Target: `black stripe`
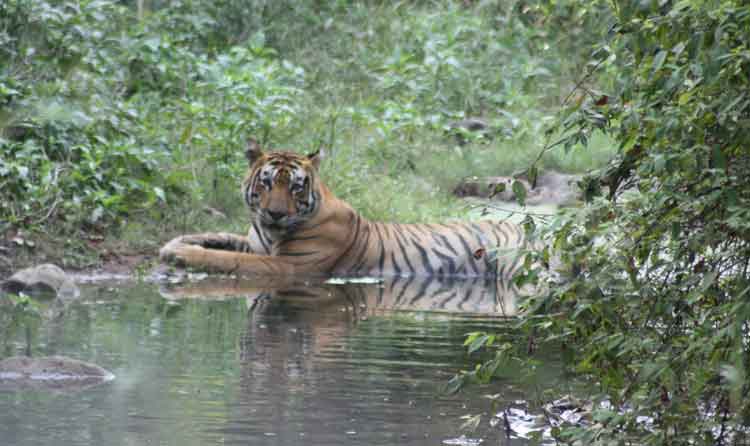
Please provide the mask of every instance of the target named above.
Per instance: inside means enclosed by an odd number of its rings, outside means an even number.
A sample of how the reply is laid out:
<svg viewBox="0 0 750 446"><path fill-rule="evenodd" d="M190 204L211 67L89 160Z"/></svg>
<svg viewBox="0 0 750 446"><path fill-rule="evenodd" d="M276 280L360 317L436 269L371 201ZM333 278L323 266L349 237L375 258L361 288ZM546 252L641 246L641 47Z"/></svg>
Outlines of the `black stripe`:
<svg viewBox="0 0 750 446"><path fill-rule="evenodd" d="M391 251L391 259L394 269L394 274L397 275L401 275L401 269L397 262L395 258L395 252L393 251Z"/></svg>
<svg viewBox="0 0 750 446"><path fill-rule="evenodd" d="M392 297L394 294L394 290L397 283L400 279L393 278L390 282L389 293Z"/></svg>
<svg viewBox="0 0 750 446"><path fill-rule="evenodd" d="M335 271L337 266L343 259L347 258L349 252L357 241L359 236L361 219L358 214L352 212L350 220L354 219L356 220L355 231L352 241L346 249L339 257L336 261L330 271Z"/></svg>
<svg viewBox="0 0 750 446"><path fill-rule="evenodd" d="M350 269L350 272L356 273L361 271L362 267L367 260L367 256L369 245L369 241L371 230L370 225L366 225L366 234L365 239L354 263L354 267Z"/></svg>
<svg viewBox="0 0 750 446"><path fill-rule="evenodd" d="M424 297L426 295L426 291L429 286L431 282L430 280L423 280L421 283L420 289L415 293L415 297L409 302L409 305L412 306L420 299Z"/></svg>
<svg viewBox="0 0 750 446"><path fill-rule="evenodd" d="M451 252L457 256L459 255L458 251L455 249L446 236L440 233L433 233L433 238L440 244L448 248ZM441 244L439 240L437 240L438 236L442 241L442 243Z"/></svg>
<svg viewBox="0 0 750 446"><path fill-rule="evenodd" d="M403 298L405 293L410 289L410 286L414 279L414 276L409 276L404 286L394 302L394 306L398 304L402 299Z"/></svg>
<svg viewBox="0 0 750 446"><path fill-rule="evenodd" d="M443 300L438 304L438 308L445 308L447 303L452 300L457 296L457 290L454 289L452 294L449 294L448 297Z"/></svg>
<svg viewBox="0 0 750 446"><path fill-rule="evenodd" d="M431 308L444 308L446 300L450 299L456 295L456 290L455 286L445 284L441 284L442 286L435 291L430 294L430 300L436 301L436 300L440 299L442 295L448 293L448 299L443 299L443 303L436 304Z"/></svg>
<svg viewBox="0 0 750 446"><path fill-rule="evenodd" d="M456 232L456 235L463 246L465 250L466 254L466 258L474 271L475 274L478 274L478 268L474 259L473 253L469 245L463 236L460 232Z"/></svg>
<svg viewBox="0 0 750 446"><path fill-rule="evenodd" d="M301 257L304 256L314 255L318 253L318 251L313 251L315 252L279 252L278 256Z"/></svg>
<svg viewBox="0 0 750 446"><path fill-rule="evenodd" d="M463 299L459 302L458 307L459 309L463 309L463 305L472 298L472 290L475 288L470 287L467 291L467 292Z"/></svg>
<svg viewBox="0 0 750 446"><path fill-rule="evenodd" d="M407 255L406 250L404 246L404 243L402 243L401 236L397 231L393 231L396 235L396 241L401 251L402 256L411 273L414 273L414 268L409 259Z"/></svg>
<svg viewBox="0 0 750 446"><path fill-rule="evenodd" d="M401 225L401 227L407 232L414 237L419 238L420 238L420 233L416 231L418 230L418 225L409 224Z"/></svg>
<svg viewBox="0 0 750 446"><path fill-rule="evenodd" d="M284 242L285 243L296 241L305 241L319 238L319 235L310 235L312 236L297 237L293 237L285 239Z"/></svg>
<svg viewBox="0 0 750 446"><path fill-rule="evenodd" d="M452 257L448 255L446 255L440 252L435 248L433 248L432 253L440 258L443 262L443 264L448 263L448 274L452 274L456 271L455 263Z"/></svg>
<svg viewBox="0 0 750 446"><path fill-rule="evenodd" d="M259 239L261 243L267 254L270 253L270 249L263 238L263 234L260 231L257 226L257 224L254 220L252 223L253 228L258 236Z"/></svg>
<svg viewBox="0 0 750 446"><path fill-rule="evenodd" d="M425 249L417 242L412 239L412 242L422 258L422 262L425 268L426 274L433 275L433 269L430 263L430 260Z"/></svg>
<svg viewBox="0 0 750 446"><path fill-rule="evenodd" d="M379 228L379 223L373 223L372 225L375 229L379 241L380 253L378 262L379 270L379 274L382 275L384 267L385 257L385 250L383 238Z"/></svg>

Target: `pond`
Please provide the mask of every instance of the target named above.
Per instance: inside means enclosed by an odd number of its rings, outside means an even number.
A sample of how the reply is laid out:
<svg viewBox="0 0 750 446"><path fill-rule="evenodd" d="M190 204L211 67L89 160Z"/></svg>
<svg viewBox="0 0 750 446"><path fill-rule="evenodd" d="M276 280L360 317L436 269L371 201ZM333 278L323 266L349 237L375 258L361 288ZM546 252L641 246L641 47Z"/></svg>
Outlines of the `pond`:
<svg viewBox="0 0 750 446"><path fill-rule="evenodd" d="M512 287L486 279L456 281L401 278L378 283L263 283L223 278L166 286L152 283L120 282L83 286L81 298L60 308L48 308L41 322L9 324L1 318L0 358L30 351L32 355L63 355L96 363L112 371L117 379L94 387L63 391L32 388L0 389L0 437L2 445L179 445L234 444L251 445L430 445L453 444L526 444L522 438L507 438L503 423L493 417L501 408L524 402L539 387L508 370L507 377L485 385L470 386L455 395L440 391L457 371L471 369L481 358L467 355L462 344L466 333L482 330L513 336L513 317L518 299ZM543 360L545 386L561 378L557 360ZM484 415L475 430L464 429L462 415ZM486 395L500 395L494 402Z"/></svg>

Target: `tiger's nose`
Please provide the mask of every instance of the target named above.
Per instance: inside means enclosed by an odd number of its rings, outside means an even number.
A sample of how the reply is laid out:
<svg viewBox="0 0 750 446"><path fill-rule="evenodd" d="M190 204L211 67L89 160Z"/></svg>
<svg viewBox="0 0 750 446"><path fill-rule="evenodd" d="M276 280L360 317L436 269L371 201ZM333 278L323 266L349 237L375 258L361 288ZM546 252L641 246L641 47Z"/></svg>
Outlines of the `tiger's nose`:
<svg viewBox="0 0 750 446"><path fill-rule="evenodd" d="M271 211L269 209L268 214L271 219L275 221L281 220L286 214L285 212Z"/></svg>

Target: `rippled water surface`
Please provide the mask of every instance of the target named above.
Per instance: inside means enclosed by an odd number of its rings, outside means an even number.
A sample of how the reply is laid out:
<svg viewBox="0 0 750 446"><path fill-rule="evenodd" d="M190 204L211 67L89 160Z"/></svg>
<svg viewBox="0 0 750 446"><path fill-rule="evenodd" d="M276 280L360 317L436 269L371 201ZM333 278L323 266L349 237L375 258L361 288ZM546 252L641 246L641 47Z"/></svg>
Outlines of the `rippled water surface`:
<svg viewBox="0 0 750 446"><path fill-rule="evenodd" d="M204 445L211 444L274 445L423 445L460 444L459 438L482 439L484 444L523 444L520 439L507 439L502 425L488 422L497 409L484 395L500 394L499 404L527 398L530 390L513 377L484 386L473 386L453 396L439 391L457 370L472 368L478 357L467 357L462 342L467 332L486 330L513 336L510 319L517 302L511 292L489 282L423 282L405 279L378 284L291 284L273 285L223 280L166 288L151 284L123 284L85 287L80 300L61 306L46 304L43 319L13 321L3 318L0 358L30 351L34 355L62 355L93 362L114 372L116 380L93 387L65 391L30 388L0 390L0 445ZM476 431L462 430L463 415L485 414ZM556 368L548 363L548 375L554 376Z"/></svg>

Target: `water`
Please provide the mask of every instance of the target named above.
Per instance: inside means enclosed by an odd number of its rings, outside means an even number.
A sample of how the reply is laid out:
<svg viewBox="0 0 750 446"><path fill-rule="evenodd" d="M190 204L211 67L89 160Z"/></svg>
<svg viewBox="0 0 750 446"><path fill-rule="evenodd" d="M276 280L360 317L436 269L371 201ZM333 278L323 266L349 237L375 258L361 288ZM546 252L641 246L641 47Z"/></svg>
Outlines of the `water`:
<svg viewBox="0 0 750 446"><path fill-rule="evenodd" d="M58 354L93 362L114 372L116 380L93 387L53 391L36 388L0 389L0 445L205 445L209 444L276 445L436 445L484 440L482 444L525 444L522 439L507 439L502 424L489 423L492 415L510 402L525 399L531 391L513 376L482 386L473 386L453 396L439 392L455 372L472 368L480 357L467 357L462 342L467 332L486 330L513 336L511 325L517 302L512 288L486 281L427 281L400 279L379 284L265 283L223 280L163 287L147 283L85 286L81 299L62 307L55 303L42 303L43 318L12 318L0 307L0 358L29 351L36 356ZM476 431L462 429L462 416L484 414ZM558 376L557 368L549 361L547 376ZM487 394L501 395L494 407Z"/></svg>

